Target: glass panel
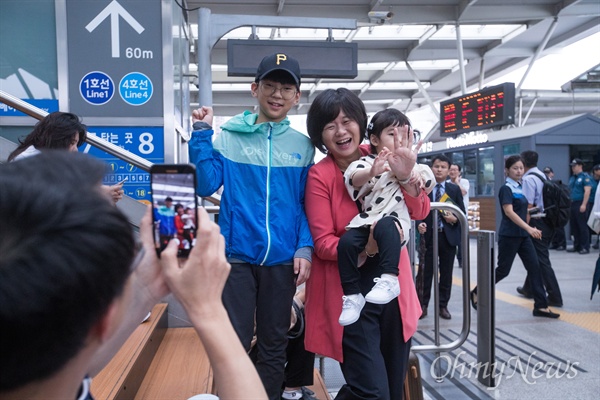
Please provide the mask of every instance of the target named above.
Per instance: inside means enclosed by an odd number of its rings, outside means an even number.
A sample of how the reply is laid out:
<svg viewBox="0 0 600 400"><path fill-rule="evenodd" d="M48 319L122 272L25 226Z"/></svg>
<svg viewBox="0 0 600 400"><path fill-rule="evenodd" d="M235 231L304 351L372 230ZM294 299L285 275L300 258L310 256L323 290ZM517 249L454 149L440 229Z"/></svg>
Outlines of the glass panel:
<svg viewBox="0 0 600 400"><path fill-rule="evenodd" d="M470 197L475 197L476 193L479 194L478 188L477 171L477 155L476 150L468 150L464 152L463 176L464 178L469 180L470 184L470 188L469 193Z"/></svg>
<svg viewBox="0 0 600 400"><path fill-rule="evenodd" d="M24 1L20 0L1 0L0 11L0 86L2 90L22 99L57 99L58 93L58 80L55 5L53 0Z"/></svg>
<svg viewBox="0 0 600 400"><path fill-rule="evenodd" d="M461 175L463 179L467 179L469 182L469 197L475 196L475 186L476 176L472 174L468 175L465 166L465 155L462 151L460 152L455 152L451 154L451 159L453 164L458 164L461 168Z"/></svg>
<svg viewBox="0 0 600 400"><path fill-rule="evenodd" d="M600 146L596 145L571 145L569 151L570 155L569 158L569 162L574 158L578 158L582 159L583 163L583 170L587 172L591 175L593 166L600 163Z"/></svg>
<svg viewBox="0 0 600 400"><path fill-rule="evenodd" d="M505 145L503 147L503 153L505 159L508 156L520 154L520 143L515 143L517 144L513 144Z"/></svg>
<svg viewBox="0 0 600 400"><path fill-rule="evenodd" d="M478 152L479 163L478 183L477 194L484 196L494 196L494 188L495 184L494 175L494 164L493 159L494 147L479 148Z"/></svg>
<svg viewBox="0 0 600 400"><path fill-rule="evenodd" d="M461 168L464 168L464 153L462 152L454 152L450 154L449 155L451 160L453 164L457 164L461 166Z"/></svg>

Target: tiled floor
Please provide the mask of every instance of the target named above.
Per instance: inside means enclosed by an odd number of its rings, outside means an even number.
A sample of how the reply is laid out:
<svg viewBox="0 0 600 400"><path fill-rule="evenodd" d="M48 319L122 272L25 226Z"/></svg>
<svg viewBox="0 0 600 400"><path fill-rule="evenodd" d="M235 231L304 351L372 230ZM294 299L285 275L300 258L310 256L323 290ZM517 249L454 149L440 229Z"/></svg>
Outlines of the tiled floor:
<svg viewBox="0 0 600 400"><path fill-rule="evenodd" d="M595 399L600 391L600 292L590 301L591 281L599 251L595 250L586 255L551 250L550 257L562 291L564 308L552 308L556 312L561 313L560 320L532 317L533 302L516 293L516 287L522 285L527 272L517 256L509 276L496 285L495 322L495 372L494 387L489 388L477 381L477 370L486 366L477 363L477 313L471 308L470 334L460 348L448 353L419 353L425 399L483 399L488 398L508 400L563 399ZM453 293L449 308L453 317L450 321L440 320L440 333L441 343L449 343L457 338L462 327L462 271L455 263ZM324 381L333 396L344 382L338 364L330 360L324 360ZM413 345L434 343L434 330L433 311L420 322L418 331L414 338ZM477 282L477 239L471 238L470 243L470 275L471 287ZM441 381L436 381L435 375L443 375Z"/></svg>

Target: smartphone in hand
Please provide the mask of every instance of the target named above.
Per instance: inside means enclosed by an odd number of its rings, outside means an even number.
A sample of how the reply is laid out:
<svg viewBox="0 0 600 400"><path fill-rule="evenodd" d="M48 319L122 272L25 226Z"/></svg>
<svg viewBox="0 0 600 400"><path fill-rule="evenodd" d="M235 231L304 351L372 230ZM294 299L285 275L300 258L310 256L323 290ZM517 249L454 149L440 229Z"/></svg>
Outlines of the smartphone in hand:
<svg viewBox="0 0 600 400"><path fill-rule="evenodd" d="M178 257L186 258L195 244L196 238L196 232L198 200L195 192L196 184L196 175L195 166L191 164L155 164L150 168L151 186L151 193L153 209L154 241L158 257L171 240L175 239L179 241Z"/></svg>

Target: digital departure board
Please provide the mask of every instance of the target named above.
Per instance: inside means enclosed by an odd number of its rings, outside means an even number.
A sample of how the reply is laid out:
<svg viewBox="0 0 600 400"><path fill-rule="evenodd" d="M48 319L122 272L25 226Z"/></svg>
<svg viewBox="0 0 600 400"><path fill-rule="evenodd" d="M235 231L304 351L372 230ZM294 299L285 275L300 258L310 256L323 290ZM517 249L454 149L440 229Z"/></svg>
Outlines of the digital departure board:
<svg viewBox="0 0 600 400"><path fill-rule="evenodd" d="M514 123L515 105L515 88L514 83L511 82L487 88L449 100L440 103L440 122L441 136L453 136L467 132L481 130L496 126L500 126Z"/></svg>

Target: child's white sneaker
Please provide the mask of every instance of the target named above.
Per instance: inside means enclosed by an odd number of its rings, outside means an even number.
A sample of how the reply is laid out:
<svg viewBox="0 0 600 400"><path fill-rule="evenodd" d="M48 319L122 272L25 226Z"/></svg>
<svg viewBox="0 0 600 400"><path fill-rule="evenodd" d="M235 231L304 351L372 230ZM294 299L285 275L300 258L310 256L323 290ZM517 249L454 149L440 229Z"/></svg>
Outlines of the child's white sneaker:
<svg viewBox="0 0 600 400"><path fill-rule="evenodd" d="M366 295L365 300L368 302L376 304L385 304L389 303L393 299L398 297L400 293L400 288L397 276L389 274L384 274L379 278L374 278L374 282L376 283L371 291Z"/></svg>
<svg viewBox="0 0 600 400"><path fill-rule="evenodd" d="M343 302L342 311L338 321L341 326L346 326L352 324L358 320L361 312L365 304L365 299L362 294L355 294L355 295L342 296Z"/></svg>

